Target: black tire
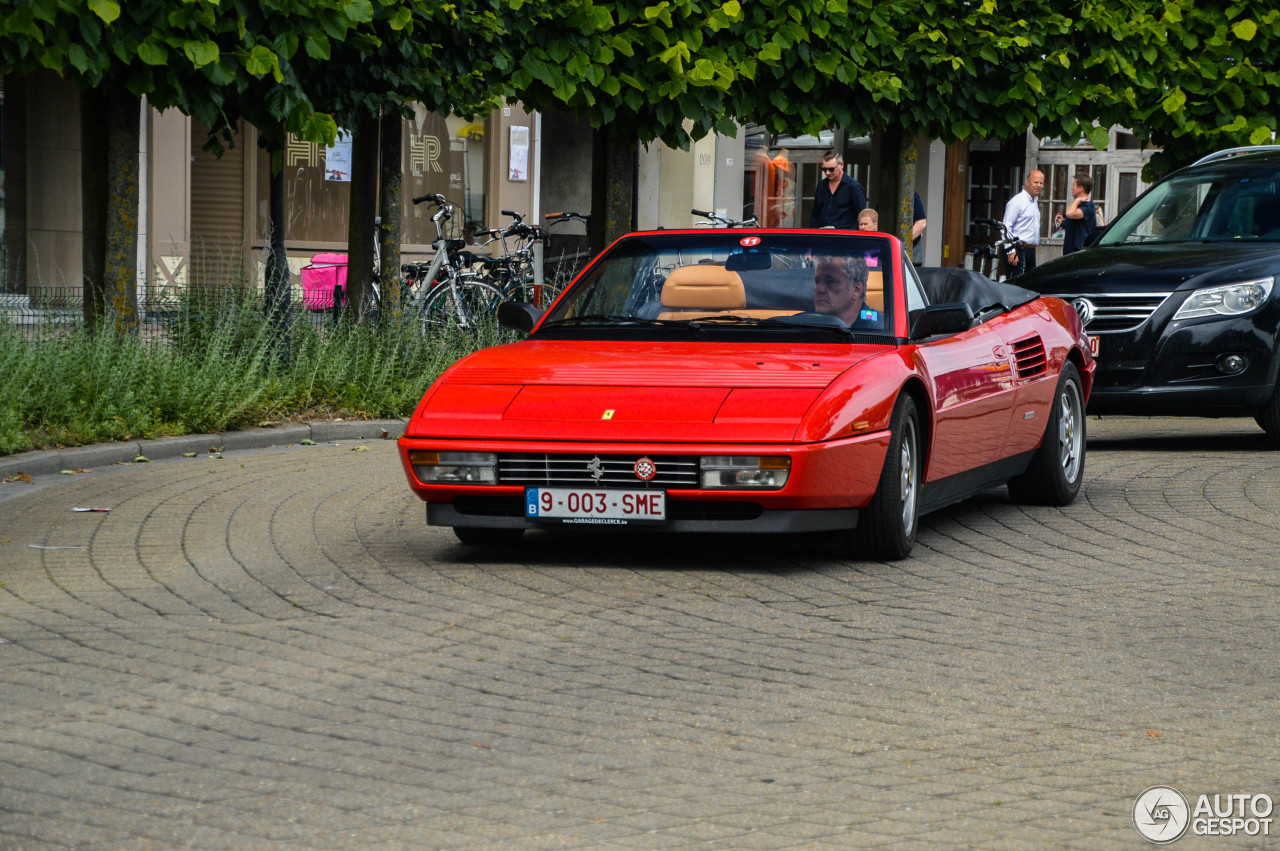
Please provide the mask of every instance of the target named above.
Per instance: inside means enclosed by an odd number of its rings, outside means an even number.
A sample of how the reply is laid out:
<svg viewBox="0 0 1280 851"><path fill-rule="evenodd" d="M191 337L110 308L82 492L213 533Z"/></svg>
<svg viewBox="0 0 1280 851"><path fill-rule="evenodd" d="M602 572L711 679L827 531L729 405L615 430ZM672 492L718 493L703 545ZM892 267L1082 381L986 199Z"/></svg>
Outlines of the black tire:
<svg viewBox="0 0 1280 851"><path fill-rule="evenodd" d="M906 557L912 549L918 527L920 493L923 482L923 444L914 400L906 393L902 393L896 402L890 425L891 436L884 466L876 492L870 504L860 511L856 528L849 533L849 541L856 554L882 560L897 560Z"/></svg>
<svg viewBox="0 0 1280 851"><path fill-rule="evenodd" d="M511 546L519 542L525 532L521 528L495 528L455 526L453 532L460 542L465 545Z"/></svg>
<svg viewBox="0 0 1280 851"><path fill-rule="evenodd" d="M1069 504L1076 498L1081 486L1085 463L1086 442L1085 407L1080 376L1075 366L1067 361L1062 369L1042 442L1026 471L1008 482L1010 498L1016 503L1063 506Z"/></svg>
<svg viewBox="0 0 1280 851"><path fill-rule="evenodd" d="M491 284L472 278L463 278L451 285L448 281L437 285L437 290L428 295L423 304L423 325L425 333L433 335L441 333L450 328L454 328L470 333L477 333L483 329L496 327L496 313L498 305L503 301L502 293Z"/></svg>
<svg viewBox="0 0 1280 851"><path fill-rule="evenodd" d="M1277 389L1255 418L1256 422L1266 433L1271 443L1271 448L1280 449L1280 388Z"/></svg>

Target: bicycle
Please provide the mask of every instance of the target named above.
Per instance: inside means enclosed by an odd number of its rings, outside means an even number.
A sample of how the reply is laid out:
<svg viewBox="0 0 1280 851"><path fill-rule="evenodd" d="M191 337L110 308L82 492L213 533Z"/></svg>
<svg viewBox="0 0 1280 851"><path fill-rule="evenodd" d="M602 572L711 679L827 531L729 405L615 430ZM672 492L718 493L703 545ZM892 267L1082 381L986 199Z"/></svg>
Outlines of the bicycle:
<svg viewBox="0 0 1280 851"><path fill-rule="evenodd" d="M748 227L759 227L758 219L754 216L746 220L734 220L718 215L714 212L692 209L691 213L696 216L703 217L704 221L694 223L695 227L731 228Z"/></svg>
<svg viewBox="0 0 1280 851"><path fill-rule="evenodd" d="M471 333L495 322L496 305L503 300L501 291L478 275L464 271L474 261L474 256L465 251L466 243L462 238L445 238L443 224L453 217L454 206L442 194L429 194L412 198L414 205L429 202L437 208L431 219L438 237L432 244L437 252L431 261L403 264L406 290L410 293L409 311L420 318L424 333L438 333L451 326Z"/></svg>
<svg viewBox="0 0 1280 851"><path fill-rule="evenodd" d="M498 288L505 300L518 301L531 301L540 308L547 302L545 286L535 281L534 254L535 245L544 239L544 232L538 226L525 223L522 214L509 210L502 210L503 214L513 218L512 224L505 228L494 229L482 233L493 236L489 242L501 242L504 254L494 257L476 256L475 263L483 268L483 279ZM516 246L513 250L507 243L510 238L517 240Z"/></svg>
<svg viewBox="0 0 1280 851"><path fill-rule="evenodd" d="M547 262L544 271L551 270L544 274L543 289L543 302L548 305L552 304L569 283L574 280L592 256L588 244L575 241L584 245L586 250L576 250L571 253L562 250L559 256ZM549 228L575 221L581 222L589 233L590 215L572 211L560 211L545 214L544 218L547 222Z"/></svg>
<svg viewBox="0 0 1280 851"><path fill-rule="evenodd" d="M973 223L997 230L999 236L991 243L981 243L973 246L974 270L994 281L1004 281L1007 277L1008 255L1016 249L1019 241L1011 235L1006 225L1001 221L990 218L976 218Z"/></svg>

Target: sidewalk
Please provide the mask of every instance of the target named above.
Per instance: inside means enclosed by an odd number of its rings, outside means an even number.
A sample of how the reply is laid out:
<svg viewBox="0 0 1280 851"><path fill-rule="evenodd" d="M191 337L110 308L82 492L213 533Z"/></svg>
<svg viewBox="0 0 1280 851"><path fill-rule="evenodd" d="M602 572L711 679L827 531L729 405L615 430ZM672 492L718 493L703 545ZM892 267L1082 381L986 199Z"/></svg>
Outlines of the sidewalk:
<svg viewBox="0 0 1280 851"><path fill-rule="evenodd" d="M336 440L371 439L396 439L404 432L407 419L356 421L321 421L217 434L200 434L148 440L126 441L55 450L35 451L0 457L0 480L22 473L32 476L56 474L63 470L72 470L119 463L131 463L143 456L149 461L180 457L186 453L208 454L212 451L231 451L301 443L304 439L318 443Z"/></svg>

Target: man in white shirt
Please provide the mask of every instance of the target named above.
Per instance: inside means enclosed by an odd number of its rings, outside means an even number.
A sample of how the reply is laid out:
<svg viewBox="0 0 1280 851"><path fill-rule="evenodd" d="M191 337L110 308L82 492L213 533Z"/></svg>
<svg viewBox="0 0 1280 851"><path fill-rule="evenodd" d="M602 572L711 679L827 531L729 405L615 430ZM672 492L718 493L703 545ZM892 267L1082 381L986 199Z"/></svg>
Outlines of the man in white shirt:
<svg viewBox="0 0 1280 851"><path fill-rule="evenodd" d="M1037 200L1044 188L1044 173L1039 170L1031 170L1024 181L1024 190L1011 198L1006 207L1003 220L1012 237L1019 242L1008 256L1010 279L1036 268L1036 247L1039 243L1041 219Z"/></svg>

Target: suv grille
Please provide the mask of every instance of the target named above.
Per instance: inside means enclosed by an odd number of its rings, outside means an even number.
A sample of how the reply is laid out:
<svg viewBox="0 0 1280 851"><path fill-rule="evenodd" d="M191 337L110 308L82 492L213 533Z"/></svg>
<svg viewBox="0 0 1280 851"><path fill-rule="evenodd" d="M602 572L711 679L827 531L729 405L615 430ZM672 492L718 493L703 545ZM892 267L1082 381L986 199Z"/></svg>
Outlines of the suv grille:
<svg viewBox="0 0 1280 851"><path fill-rule="evenodd" d="M498 458L497 479L501 485L614 487L697 488L699 483L699 460L697 456L649 456L657 471L648 483L636 476L634 466L641 455L608 455L521 453L501 453ZM602 475L597 482L592 468L597 458Z"/></svg>
<svg viewBox="0 0 1280 851"><path fill-rule="evenodd" d="M1136 294L1118 294L1058 295L1070 304L1085 318L1078 300L1086 300L1093 305L1092 316L1085 327L1088 333L1113 333L1131 330L1144 323L1169 296L1165 293L1140 293Z"/></svg>

